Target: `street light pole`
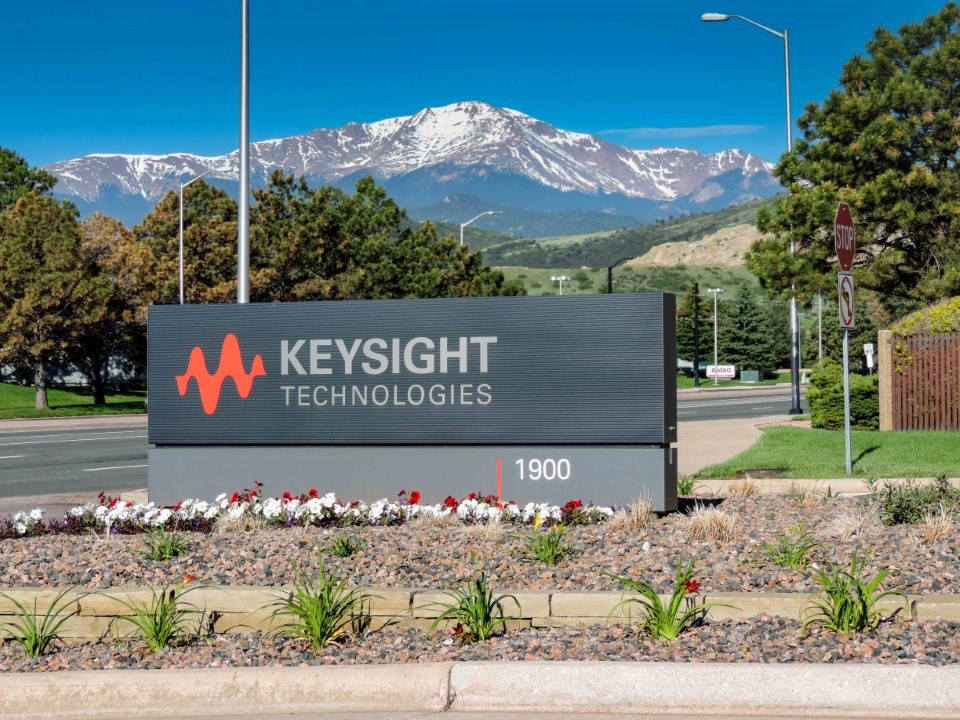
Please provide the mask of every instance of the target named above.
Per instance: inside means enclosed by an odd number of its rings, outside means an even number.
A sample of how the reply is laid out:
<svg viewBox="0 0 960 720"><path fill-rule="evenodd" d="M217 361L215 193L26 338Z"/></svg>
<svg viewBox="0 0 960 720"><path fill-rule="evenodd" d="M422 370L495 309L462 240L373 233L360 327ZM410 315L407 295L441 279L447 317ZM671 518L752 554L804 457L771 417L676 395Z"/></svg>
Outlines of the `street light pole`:
<svg viewBox="0 0 960 720"><path fill-rule="evenodd" d="M572 278L569 276L561 275L559 276L551 276L551 281L555 282L559 281L559 296L562 296L563 281L568 281Z"/></svg>
<svg viewBox="0 0 960 720"><path fill-rule="evenodd" d="M249 0L241 0L241 92L240 115L240 146L239 150L240 176L238 232L238 259L237 304L245 304L249 302L249 221L250 217L249 196L250 192L249 183Z"/></svg>
<svg viewBox="0 0 960 720"><path fill-rule="evenodd" d="M717 302L719 294L724 292L724 290L719 288L708 288L707 292L714 294L714 384L718 385L718 313L718 307Z"/></svg>
<svg viewBox="0 0 960 720"><path fill-rule="evenodd" d="M610 266L607 267L608 271L608 280L607 289L608 294L613 294L613 269L622 263L631 259L633 259L629 257L625 257L618 260Z"/></svg>
<svg viewBox="0 0 960 720"><path fill-rule="evenodd" d="M460 225L460 247L463 247L464 243L464 228L480 218L486 215L498 214L502 214L502 211L486 211L473 218L461 224Z"/></svg>
<svg viewBox="0 0 960 720"><path fill-rule="evenodd" d="M184 305L184 197L183 195L185 187L202 178L212 172L212 168L184 183L180 181L179 202L179 241L178 245L179 251L179 304Z"/></svg>
<svg viewBox="0 0 960 720"><path fill-rule="evenodd" d="M792 122L789 49L789 38L787 29L781 33L740 15L717 13L704 13L700 18L705 22L723 22L733 18L740 19L773 35L783 40L784 45L786 104L786 130L787 152L792 152ZM797 306L795 292L790 299L791 343L791 369L792 403L789 414L798 414L802 412L800 404L799 369L800 362L799 351L799 327ZM795 243L791 241L791 254L795 253Z"/></svg>

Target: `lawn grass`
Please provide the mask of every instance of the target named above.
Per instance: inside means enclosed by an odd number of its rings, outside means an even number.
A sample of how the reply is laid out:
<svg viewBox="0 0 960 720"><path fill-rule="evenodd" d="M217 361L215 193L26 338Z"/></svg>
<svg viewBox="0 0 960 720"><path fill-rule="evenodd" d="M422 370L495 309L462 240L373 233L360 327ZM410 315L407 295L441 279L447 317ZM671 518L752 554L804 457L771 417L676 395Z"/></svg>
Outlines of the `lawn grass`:
<svg viewBox="0 0 960 720"><path fill-rule="evenodd" d="M716 387L720 388L725 387L755 387L761 385L767 385L786 384L790 382L790 372L780 372L774 376L759 382L754 383L742 382L738 380L722 380L715 386L712 378L708 378L700 377L701 389L708 390ZM695 387L694 378L679 374L677 376L677 389L690 389Z"/></svg>
<svg viewBox="0 0 960 720"><path fill-rule="evenodd" d="M704 468L695 475L699 478L733 478L739 470L783 469L782 477L789 479L829 479L846 477L844 435L842 430L833 431L785 426L771 426L763 430L763 435L752 447L728 461ZM960 477L960 432L886 432L852 431L853 476L864 478L934 477L943 473L951 477Z"/></svg>
<svg viewBox="0 0 960 720"><path fill-rule="evenodd" d="M31 387L0 383L0 419L56 417L91 415L122 414L141 413L145 412L145 392L130 393L126 394L107 392L106 400L107 404L103 406L94 406L91 391L87 388L48 388L48 401L52 409L48 411L35 410L35 389Z"/></svg>

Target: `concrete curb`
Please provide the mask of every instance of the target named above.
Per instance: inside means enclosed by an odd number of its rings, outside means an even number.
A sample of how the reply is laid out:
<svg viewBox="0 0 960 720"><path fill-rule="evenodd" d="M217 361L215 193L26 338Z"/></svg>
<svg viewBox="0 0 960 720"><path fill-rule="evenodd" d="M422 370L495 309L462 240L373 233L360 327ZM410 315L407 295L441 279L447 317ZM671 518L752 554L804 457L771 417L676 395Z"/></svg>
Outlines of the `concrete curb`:
<svg viewBox="0 0 960 720"><path fill-rule="evenodd" d="M41 431L61 429L80 429L121 426L146 427L147 421L147 414L122 414L116 415L80 416L5 420L0 420L0 432Z"/></svg>
<svg viewBox="0 0 960 720"><path fill-rule="evenodd" d="M65 720L199 716L204 717L276 714L334 711L353 712L407 712L442 711L448 707L451 694L449 686L450 663L414 665L344 666L280 668L234 668L191 670L133 670L69 671L40 674L30 673L7 673L0 676L0 692L5 720Z"/></svg>
<svg viewBox="0 0 960 720"><path fill-rule="evenodd" d="M530 712L666 714L684 712L742 716L763 713L791 712L806 715L842 714L848 717L933 718L957 717L960 712L960 667L899 666L816 664L725 664L590 662L499 663L457 663L451 671L450 686L455 695L450 710L488 712Z"/></svg>
<svg viewBox="0 0 960 720"><path fill-rule="evenodd" d="M248 716L333 712L526 712L576 714L611 713L640 715L690 713L737 716L790 712L808 717L833 716L883 718L956 718L960 712L960 667L892 666L857 664L709 664L646 662L480 662L286 668L70 671L41 674L9 673L0 676L5 720L77 720L125 718Z"/></svg>

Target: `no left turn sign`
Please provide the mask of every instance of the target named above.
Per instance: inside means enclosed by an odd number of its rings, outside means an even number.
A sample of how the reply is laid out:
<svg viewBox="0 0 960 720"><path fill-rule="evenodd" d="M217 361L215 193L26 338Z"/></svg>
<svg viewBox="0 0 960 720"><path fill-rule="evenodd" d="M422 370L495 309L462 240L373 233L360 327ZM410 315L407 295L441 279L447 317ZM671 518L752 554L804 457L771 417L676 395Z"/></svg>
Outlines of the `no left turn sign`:
<svg viewBox="0 0 960 720"><path fill-rule="evenodd" d="M851 329L855 328L855 307L854 284L853 274L846 272L839 272L838 278L839 317L841 329Z"/></svg>

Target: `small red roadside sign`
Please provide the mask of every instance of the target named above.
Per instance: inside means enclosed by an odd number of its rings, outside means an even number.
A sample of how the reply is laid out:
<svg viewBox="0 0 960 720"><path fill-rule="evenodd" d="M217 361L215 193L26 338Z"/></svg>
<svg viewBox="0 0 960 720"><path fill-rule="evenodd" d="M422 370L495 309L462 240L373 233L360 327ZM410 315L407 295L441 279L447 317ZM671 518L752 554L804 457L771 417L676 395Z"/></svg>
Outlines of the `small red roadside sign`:
<svg viewBox="0 0 960 720"><path fill-rule="evenodd" d="M842 271L847 272L851 270L855 255L855 231L853 219L849 206L846 202L840 202L836 213L834 229L835 239L835 249Z"/></svg>

